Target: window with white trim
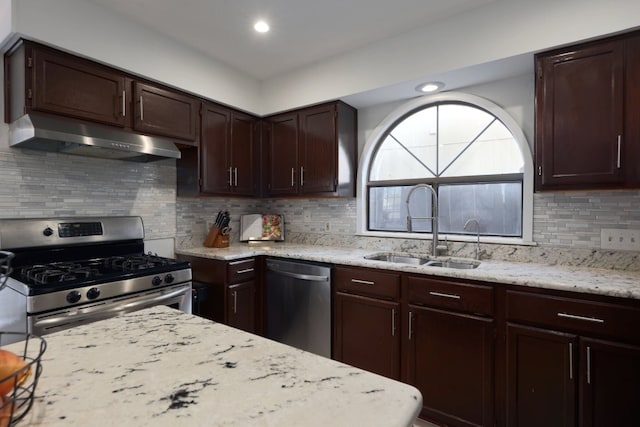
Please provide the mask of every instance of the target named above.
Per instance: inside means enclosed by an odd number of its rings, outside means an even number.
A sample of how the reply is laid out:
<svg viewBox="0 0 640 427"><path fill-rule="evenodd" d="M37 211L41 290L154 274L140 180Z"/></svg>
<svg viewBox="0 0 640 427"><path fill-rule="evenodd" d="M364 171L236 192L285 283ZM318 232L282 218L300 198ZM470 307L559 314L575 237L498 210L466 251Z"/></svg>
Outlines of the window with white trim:
<svg viewBox="0 0 640 427"><path fill-rule="evenodd" d="M406 199L411 188L418 183L430 184L437 193L439 232L451 235L476 234L476 227L463 229L469 219L478 220L480 235L523 240L530 240L531 196L525 195L532 190L526 178L531 179L532 163L531 155L521 130L506 112L487 100L467 94L444 93L410 103L408 108L385 121L363 153L367 157L360 187L363 203L360 215L364 233L408 233ZM412 217L432 217L433 199L430 190L413 192L409 206ZM432 221L428 219L412 219L412 236L432 233Z"/></svg>

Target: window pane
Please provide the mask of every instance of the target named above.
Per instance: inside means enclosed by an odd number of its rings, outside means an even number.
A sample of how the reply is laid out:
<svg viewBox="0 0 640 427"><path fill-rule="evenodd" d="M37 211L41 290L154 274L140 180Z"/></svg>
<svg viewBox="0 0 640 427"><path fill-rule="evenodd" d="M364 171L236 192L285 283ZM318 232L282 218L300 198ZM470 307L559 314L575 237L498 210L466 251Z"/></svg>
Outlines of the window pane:
<svg viewBox="0 0 640 427"><path fill-rule="evenodd" d="M437 116L435 107L419 111L408 117L394 127L385 139L376 153L370 172L370 180L375 181L397 179L412 179L433 176L436 170L437 155L436 148Z"/></svg>
<svg viewBox="0 0 640 427"><path fill-rule="evenodd" d="M464 231L464 225L467 220L474 218L480 223L480 234L518 237L522 236L522 184L518 182L508 182L506 183L489 183L441 185L439 189L439 228L442 233L476 234L475 224L469 231Z"/></svg>
<svg viewBox="0 0 640 427"><path fill-rule="evenodd" d="M412 186L396 186L392 187L371 187L369 190L369 230L396 231L407 231L407 219L406 198ZM426 189L418 189L412 195L410 203L410 209L412 217L427 217L431 216L431 207L432 201L431 192ZM431 232L431 221L414 219L412 222L413 232Z"/></svg>
<svg viewBox="0 0 640 427"><path fill-rule="evenodd" d="M459 154L473 141L480 135L483 131L495 118L483 110L465 105L455 104L446 104L439 107L439 119L438 123L439 145L439 168L438 173L442 173Z"/></svg>
<svg viewBox="0 0 640 427"><path fill-rule="evenodd" d="M440 175L445 177L458 176L493 175L512 173L522 173L524 168L524 160L518 146L509 130L501 122L496 120L491 125L474 143L470 145L466 151L448 168Z"/></svg>

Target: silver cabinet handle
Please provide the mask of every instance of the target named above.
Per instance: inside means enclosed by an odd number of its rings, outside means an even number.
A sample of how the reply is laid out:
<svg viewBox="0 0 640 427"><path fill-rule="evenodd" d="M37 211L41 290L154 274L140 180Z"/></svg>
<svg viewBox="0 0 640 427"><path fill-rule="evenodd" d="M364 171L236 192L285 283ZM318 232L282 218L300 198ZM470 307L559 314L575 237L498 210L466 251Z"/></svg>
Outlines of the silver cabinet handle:
<svg viewBox="0 0 640 427"><path fill-rule="evenodd" d="M237 312L237 291L233 291L233 313L236 314Z"/></svg>
<svg viewBox="0 0 640 427"><path fill-rule="evenodd" d="M561 312L556 314L559 317L572 319L586 321L594 323L602 323L606 322L602 319L597 318L593 317L589 317L564 313Z"/></svg>
<svg viewBox="0 0 640 427"><path fill-rule="evenodd" d="M125 117L126 117L126 93L124 89L122 92L122 116Z"/></svg>
<svg viewBox="0 0 640 427"><path fill-rule="evenodd" d="M411 340L412 338L413 331L412 326L412 314L411 310L408 314L408 339Z"/></svg>
<svg viewBox="0 0 640 427"><path fill-rule="evenodd" d="M394 307L392 310L392 321L391 326L392 324L391 333L392 331L392 336L395 336L396 324L395 326L396 310Z"/></svg>
<svg viewBox="0 0 640 427"><path fill-rule="evenodd" d="M253 259L247 259L243 260L237 261L232 261L228 263L228 265L233 266L233 265L237 265L249 262L253 262L255 260Z"/></svg>
<svg viewBox="0 0 640 427"><path fill-rule="evenodd" d="M295 169L293 168L291 168L291 187L293 188L295 185Z"/></svg>
<svg viewBox="0 0 640 427"><path fill-rule="evenodd" d="M252 272L254 271L254 268L249 268L247 269L239 270L235 273L238 274L242 274Z"/></svg>
<svg viewBox="0 0 640 427"><path fill-rule="evenodd" d="M235 187L239 186L238 185L238 169L236 166L234 169L234 179Z"/></svg>
<svg viewBox="0 0 640 427"><path fill-rule="evenodd" d="M371 285L369 286L375 285L375 282L371 281L356 279L351 279L351 282L354 283L358 284Z"/></svg>
<svg viewBox="0 0 640 427"><path fill-rule="evenodd" d="M143 121L144 121L144 113L143 100L143 96L141 95L139 96L140 106L140 120Z"/></svg>
<svg viewBox="0 0 640 427"><path fill-rule="evenodd" d="M300 183L301 187L304 186L304 168L302 165L300 168Z"/></svg>
<svg viewBox="0 0 640 427"><path fill-rule="evenodd" d="M621 141L622 135L618 135L617 140L617 168L620 168L621 166Z"/></svg>
<svg viewBox="0 0 640 427"><path fill-rule="evenodd" d="M461 299L461 296L453 294L442 293L438 292L432 292L434 291L428 293L431 294L429 295L440 297L452 299Z"/></svg>
<svg viewBox="0 0 640 427"><path fill-rule="evenodd" d="M233 169L230 165L228 168L228 182L230 187L234 186L233 185L232 172Z"/></svg>
<svg viewBox="0 0 640 427"><path fill-rule="evenodd" d="M572 381L573 379L573 345L570 341L569 346L569 376Z"/></svg>
<svg viewBox="0 0 640 427"><path fill-rule="evenodd" d="M591 384L591 350L589 346L587 346L586 349L586 354L587 364L586 368L587 372L586 371L587 379L587 384Z"/></svg>

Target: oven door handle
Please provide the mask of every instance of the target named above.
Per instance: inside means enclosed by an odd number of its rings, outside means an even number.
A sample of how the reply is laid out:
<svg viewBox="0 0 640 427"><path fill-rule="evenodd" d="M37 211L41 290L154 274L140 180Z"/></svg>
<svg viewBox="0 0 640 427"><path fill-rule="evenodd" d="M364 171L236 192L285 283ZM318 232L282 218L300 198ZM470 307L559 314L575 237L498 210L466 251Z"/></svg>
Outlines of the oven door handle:
<svg viewBox="0 0 640 427"><path fill-rule="evenodd" d="M35 321L33 327L45 327L69 321L77 322L96 317L100 318L107 317L111 317L121 312L129 312L147 306L159 305L167 301L186 294L190 291L190 287L182 287L176 290L150 298L148 295L132 298L130 302L119 304L114 307L108 308L113 302L106 305L95 306L85 309L81 309L77 311L69 312L67 314L53 317Z"/></svg>

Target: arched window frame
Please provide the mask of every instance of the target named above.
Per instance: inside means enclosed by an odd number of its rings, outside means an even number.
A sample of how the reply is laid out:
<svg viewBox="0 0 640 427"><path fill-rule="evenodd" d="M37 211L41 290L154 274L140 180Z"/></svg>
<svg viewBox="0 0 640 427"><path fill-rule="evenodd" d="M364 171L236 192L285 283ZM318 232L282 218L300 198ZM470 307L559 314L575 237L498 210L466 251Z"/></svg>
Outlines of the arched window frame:
<svg viewBox="0 0 640 427"><path fill-rule="evenodd" d="M368 201L368 195L367 186L373 159L378 147L383 141L389 129L396 125L399 120L417 110L425 108L429 105L444 102L459 102L476 106L492 114L500 120L512 134L522 155L524 162L522 190L523 194L522 219L522 237L509 237L483 236L481 241L489 243L512 244L533 244L533 191L534 171L532 151L520 126L505 110L489 100L475 95L458 92L444 92L437 94L419 97L401 105L387 115L368 138L360 157L357 187L357 231L359 235L383 237L430 239L432 234L383 231L372 231L367 229ZM454 241L474 241L476 236L441 234L439 238Z"/></svg>

